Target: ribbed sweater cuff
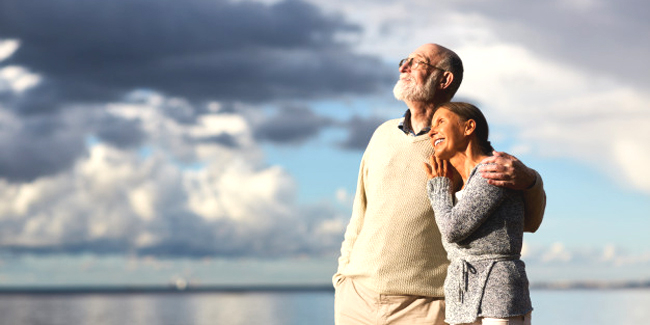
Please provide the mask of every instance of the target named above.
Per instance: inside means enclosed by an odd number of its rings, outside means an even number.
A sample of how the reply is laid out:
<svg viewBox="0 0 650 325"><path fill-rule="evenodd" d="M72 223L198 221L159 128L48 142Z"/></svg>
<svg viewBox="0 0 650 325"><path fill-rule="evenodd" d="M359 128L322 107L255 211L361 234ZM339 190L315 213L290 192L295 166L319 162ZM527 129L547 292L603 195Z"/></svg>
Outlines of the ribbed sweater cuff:
<svg viewBox="0 0 650 325"><path fill-rule="evenodd" d="M428 181L427 192L430 199L431 199L436 195L446 196L451 194L450 187L451 189L451 180L446 177L436 177Z"/></svg>

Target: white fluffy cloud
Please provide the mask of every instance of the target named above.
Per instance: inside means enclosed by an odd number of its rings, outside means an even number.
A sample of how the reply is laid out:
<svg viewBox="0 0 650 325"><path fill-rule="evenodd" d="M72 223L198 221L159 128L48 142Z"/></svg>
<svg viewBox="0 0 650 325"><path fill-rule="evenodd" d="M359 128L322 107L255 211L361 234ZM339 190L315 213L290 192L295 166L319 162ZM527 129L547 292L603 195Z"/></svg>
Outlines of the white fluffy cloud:
<svg viewBox="0 0 650 325"><path fill-rule="evenodd" d="M12 39L7 39L5 40L0 40L0 61L2 61L8 58L20 47L20 43L18 40Z"/></svg>
<svg viewBox="0 0 650 325"><path fill-rule="evenodd" d="M520 46L500 44L492 46L468 46L460 49L464 58L468 75L463 86L464 94L481 102L493 124L514 126L516 146L529 148L536 155L548 157L568 157L600 169L614 179L621 179L625 185L650 193L650 179L643 171L650 161L650 151L644 149L650 140L650 130L645 126L650 125L649 97L642 90L618 80L594 73L581 72L572 67L545 60Z"/></svg>
<svg viewBox="0 0 650 325"><path fill-rule="evenodd" d="M0 95L4 92L18 93L18 94L22 93L26 90L35 86L41 81L41 76L38 75L29 71L24 67L12 65L7 65L5 66L0 66ZM20 46L20 42L18 40L8 39L4 40L0 39L0 63L13 55Z"/></svg>
<svg viewBox="0 0 650 325"><path fill-rule="evenodd" d="M0 69L0 79L2 83L6 85L0 89L7 87L12 91L16 93L21 93L28 89L33 87L37 85L40 81L40 77L36 74L31 73L25 69L21 67L17 66L7 66Z"/></svg>
<svg viewBox="0 0 650 325"><path fill-rule="evenodd" d="M183 108L188 103L154 94L139 93L139 102L109 104L108 111L116 117L129 120L138 120L145 134L145 140L140 148L119 148L91 137L88 141L86 155L78 159L72 169L24 183L0 182L0 241L3 246L18 250L120 252L184 255L239 255L292 254L328 250L311 237L338 238L342 232L339 221L326 214L315 217L303 214L294 199L296 189L294 181L280 166L267 166L245 119L237 113L209 112L199 117L195 123L182 123L165 114L165 107ZM207 140L225 134L233 139L229 145Z"/></svg>

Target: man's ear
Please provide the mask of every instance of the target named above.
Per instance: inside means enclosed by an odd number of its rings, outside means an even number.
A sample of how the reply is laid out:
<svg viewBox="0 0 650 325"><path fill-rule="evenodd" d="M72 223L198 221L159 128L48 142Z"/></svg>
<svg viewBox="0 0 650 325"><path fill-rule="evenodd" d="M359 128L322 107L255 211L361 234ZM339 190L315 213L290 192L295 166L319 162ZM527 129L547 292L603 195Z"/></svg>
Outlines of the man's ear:
<svg viewBox="0 0 650 325"><path fill-rule="evenodd" d="M440 78L439 87L441 89L445 89L449 87L453 81L454 77L452 72L446 71L443 74L441 80Z"/></svg>
<svg viewBox="0 0 650 325"><path fill-rule="evenodd" d="M464 134L467 135L471 135L476 129L476 124L475 120L471 119L470 119L465 122L465 129Z"/></svg>

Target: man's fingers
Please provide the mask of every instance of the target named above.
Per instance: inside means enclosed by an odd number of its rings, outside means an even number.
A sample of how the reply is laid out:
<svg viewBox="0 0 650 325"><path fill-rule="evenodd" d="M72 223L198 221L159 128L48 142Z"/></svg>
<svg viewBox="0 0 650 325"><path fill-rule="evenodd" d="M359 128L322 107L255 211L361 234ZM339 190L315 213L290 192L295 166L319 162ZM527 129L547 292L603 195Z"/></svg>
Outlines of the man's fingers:
<svg viewBox="0 0 650 325"><path fill-rule="evenodd" d="M494 151L493 154L497 157L501 157L510 160L514 161L518 161L519 160L515 157L505 152Z"/></svg>
<svg viewBox="0 0 650 325"><path fill-rule="evenodd" d="M494 163L482 166L479 170L481 172L507 172L512 171L513 167L510 163L510 161L505 160L503 161L499 161L496 163Z"/></svg>
<svg viewBox="0 0 650 325"><path fill-rule="evenodd" d="M482 164L497 163L498 159L503 157L504 152L493 151L492 154L494 155L484 158L481 162Z"/></svg>
<svg viewBox="0 0 650 325"><path fill-rule="evenodd" d="M500 181L492 179L489 179L487 180L488 184L498 186L500 187L504 187L512 185L512 182L504 181Z"/></svg>
<svg viewBox="0 0 650 325"><path fill-rule="evenodd" d="M480 163L483 164L487 164L494 163L494 162L496 158L495 156L490 156L488 157L483 159Z"/></svg>
<svg viewBox="0 0 650 325"><path fill-rule="evenodd" d="M507 158L500 156L490 156L486 158L485 158L480 162L483 164L492 164L501 165L509 161Z"/></svg>
<svg viewBox="0 0 650 325"><path fill-rule="evenodd" d="M496 164L505 164L509 162L514 162L519 160L515 157L505 152L493 151L493 155L483 159L481 162L483 164L491 164L489 163Z"/></svg>
<svg viewBox="0 0 650 325"><path fill-rule="evenodd" d="M484 178L490 180L495 179L499 179L499 176L494 173L484 172L482 172L481 175Z"/></svg>
<svg viewBox="0 0 650 325"><path fill-rule="evenodd" d="M511 178L508 174L504 173L493 172L489 172L487 173L481 173L481 176L489 180L503 180L507 181L511 179Z"/></svg>
<svg viewBox="0 0 650 325"><path fill-rule="evenodd" d="M497 164L491 164L483 166L480 168L480 172L485 173L492 173L501 172L505 171L505 166Z"/></svg>

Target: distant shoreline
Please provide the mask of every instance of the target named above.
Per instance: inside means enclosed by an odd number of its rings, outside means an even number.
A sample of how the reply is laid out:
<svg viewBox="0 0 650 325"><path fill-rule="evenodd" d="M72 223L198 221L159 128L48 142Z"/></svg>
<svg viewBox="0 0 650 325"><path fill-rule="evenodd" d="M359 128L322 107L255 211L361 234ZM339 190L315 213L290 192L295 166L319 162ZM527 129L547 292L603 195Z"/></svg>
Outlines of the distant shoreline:
<svg viewBox="0 0 650 325"><path fill-rule="evenodd" d="M563 281L553 282L535 283L531 284L530 288L540 290L558 290L581 289L608 289L612 290L617 289L650 289L650 280L643 281Z"/></svg>
<svg viewBox="0 0 650 325"><path fill-rule="evenodd" d="M181 288L173 285L149 286L48 286L16 287L0 287L0 295L72 295L95 294L167 294L186 293L190 294L197 293L285 293L308 292L334 292L333 286L329 284L319 285L255 285L227 286L223 285L215 286L198 285L194 286L190 284ZM531 290L607 290L630 289L650 289L650 280L645 281L609 282L594 281L538 283L531 284Z"/></svg>
<svg viewBox="0 0 650 325"><path fill-rule="evenodd" d="M55 295L76 294L139 294L158 293L162 294L171 293L238 293L261 292L305 292L334 291L332 285L261 285L239 286L193 286L189 285L185 287L179 288L175 286L164 286L159 286L48 286L26 287L0 287L0 295L31 294Z"/></svg>

